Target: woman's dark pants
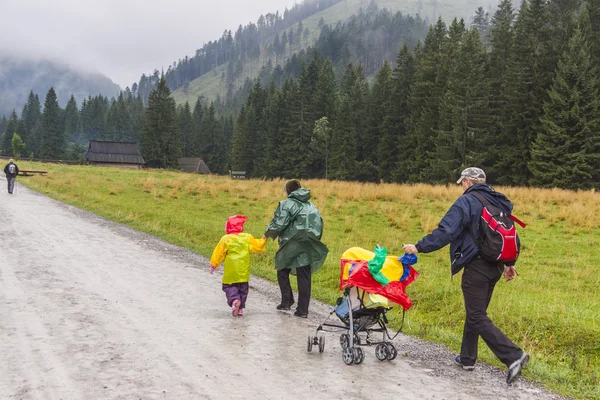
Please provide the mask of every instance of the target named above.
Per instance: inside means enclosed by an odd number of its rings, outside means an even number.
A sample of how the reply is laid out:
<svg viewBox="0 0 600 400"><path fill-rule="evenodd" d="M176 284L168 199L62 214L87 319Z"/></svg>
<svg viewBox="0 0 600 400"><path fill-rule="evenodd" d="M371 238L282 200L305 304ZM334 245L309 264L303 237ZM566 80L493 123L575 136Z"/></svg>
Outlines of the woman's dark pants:
<svg viewBox="0 0 600 400"><path fill-rule="evenodd" d="M298 299L297 312L304 314L308 314L309 305L311 293L311 269L309 265L304 267L296 268L297 281L298 285ZM292 269L282 269L277 271L277 276L278 282L281 292L282 299L281 304L290 306L294 303L294 299L289 277Z"/></svg>

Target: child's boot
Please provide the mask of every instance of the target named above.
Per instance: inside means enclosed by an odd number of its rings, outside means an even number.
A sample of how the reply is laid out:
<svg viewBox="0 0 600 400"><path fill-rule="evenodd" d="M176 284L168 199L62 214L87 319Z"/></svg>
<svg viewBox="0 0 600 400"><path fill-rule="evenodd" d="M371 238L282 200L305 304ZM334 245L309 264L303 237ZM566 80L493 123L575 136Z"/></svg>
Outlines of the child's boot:
<svg viewBox="0 0 600 400"><path fill-rule="evenodd" d="M240 300L234 300L232 304L232 316L236 317L239 315L240 307L241 303Z"/></svg>
<svg viewBox="0 0 600 400"><path fill-rule="evenodd" d="M240 308L238 311L238 317L243 317L243 309Z"/></svg>

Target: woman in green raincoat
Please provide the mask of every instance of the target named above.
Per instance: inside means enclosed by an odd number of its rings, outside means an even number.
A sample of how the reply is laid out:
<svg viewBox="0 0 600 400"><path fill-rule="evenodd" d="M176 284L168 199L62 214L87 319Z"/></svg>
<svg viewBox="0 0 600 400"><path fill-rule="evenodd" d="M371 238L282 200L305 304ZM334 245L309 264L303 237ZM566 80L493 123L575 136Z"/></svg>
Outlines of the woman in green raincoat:
<svg viewBox="0 0 600 400"><path fill-rule="evenodd" d="M282 298L281 304L277 306L277 310L289 310L294 303L294 299L289 278L290 273L297 275L298 285L298 303L294 316L307 318L311 292L311 280L312 274L321 268L328 253L327 246L321 242L323 230L323 220L318 210L310 201L310 191L301 187L299 180L291 180L284 185L287 199L280 202L275 212L274 216L265 233L266 238L278 238L279 246L275 259L275 266L277 270L277 276Z"/></svg>

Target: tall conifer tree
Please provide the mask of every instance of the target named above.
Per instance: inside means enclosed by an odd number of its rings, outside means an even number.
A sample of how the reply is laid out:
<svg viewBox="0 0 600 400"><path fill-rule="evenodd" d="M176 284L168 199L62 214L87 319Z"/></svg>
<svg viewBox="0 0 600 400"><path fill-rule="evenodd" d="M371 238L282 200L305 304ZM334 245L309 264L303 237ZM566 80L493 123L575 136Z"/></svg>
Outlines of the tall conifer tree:
<svg viewBox="0 0 600 400"><path fill-rule="evenodd" d="M528 184L531 177L527 166L531 158L530 147L541 127L540 118L543 111L543 104L547 97L545 84L547 80L547 56L544 52L547 47L547 36L546 23L548 19L547 4L545 0L524 0L515 25L515 31L511 57L508 64L506 87L506 93L508 101L502 135L501 145L497 149L497 154L502 156L497 163L497 169L503 173L497 177L497 182L503 184L524 185Z"/></svg>
<svg viewBox="0 0 600 400"><path fill-rule="evenodd" d="M600 188L600 108L598 71L593 63L589 47L581 30L577 29L570 41L567 50L559 62L556 76L549 94L549 99L544 105L544 114L542 118L543 128L532 147L532 160L529 165L537 184L548 187L581 188Z"/></svg>
<svg viewBox="0 0 600 400"><path fill-rule="evenodd" d="M166 83L163 75L156 86L149 95L144 125L142 132L142 154L148 164L163 167L177 167L182 147L179 135L175 102L170 96L171 92Z"/></svg>
<svg viewBox="0 0 600 400"><path fill-rule="evenodd" d="M189 157L193 155L192 145L193 133L193 120L191 110L189 103L186 101L183 107L180 107L179 112L179 129L183 146L182 153L184 157Z"/></svg>
<svg viewBox="0 0 600 400"><path fill-rule="evenodd" d="M40 158L57 160L63 158L66 151L66 145L64 133L64 127L62 119L62 111L59 106L57 97L53 88L50 88L46 97L42 119L40 147Z"/></svg>
<svg viewBox="0 0 600 400"><path fill-rule="evenodd" d="M19 120L15 110L13 110L8 120L6 127L5 132L2 138L2 154L5 156L12 156L12 144L11 146L13 136L17 131Z"/></svg>
<svg viewBox="0 0 600 400"><path fill-rule="evenodd" d="M72 94L66 106L65 111L65 138L72 140L77 141L81 139L79 136L80 132L80 121L79 110L75 99Z"/></svg>

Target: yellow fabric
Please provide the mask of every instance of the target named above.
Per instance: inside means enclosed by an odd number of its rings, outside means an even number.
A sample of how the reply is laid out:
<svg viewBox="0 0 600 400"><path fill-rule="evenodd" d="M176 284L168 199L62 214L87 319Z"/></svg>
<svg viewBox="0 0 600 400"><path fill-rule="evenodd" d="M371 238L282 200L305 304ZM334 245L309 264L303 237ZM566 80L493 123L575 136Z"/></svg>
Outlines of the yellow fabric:
<svg viewBox="0 0 600 400"><path fill-rule="evenodd" d="M397 260L398 256L388 255L381 270L382 273L391 281L399 281L404 272L404 268L401 262ZM353 247L344 252L341 258L343 260L359 260L368 261L372 260L375 256L374 252L369 251L358 247ZM349 268L351 267L351 263L345 263L342 277L344 280L348 279Z"/></svg>
<svg viewBox="0 0 600 400"><path fill-rule="evenodd" d="M255 239L252 235L245 233L239 234L229 234L222 237L213 252L210 262L211 266L217 267L224 261L224 273L222 283L229 284L244 282L248 282L250 275L250 253L263 252L266 250L266 239Z"/></svg>
<svg viewBox="0 0 600 400"><path fill-rule="evenodd" d="M367 308L375 308L379 307L390 308L397 306L397 304L383 296L367 292L362 289L356 287L352 287L349 296L352 306L352 310L358 310L361 305L360 301L362 298L363 306Z"/></svg>

